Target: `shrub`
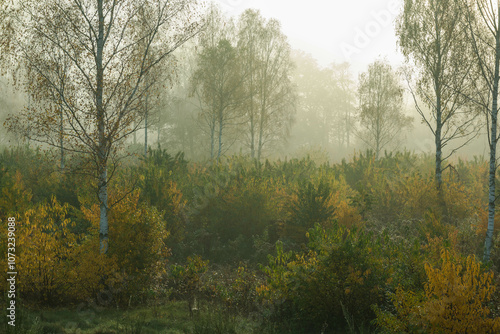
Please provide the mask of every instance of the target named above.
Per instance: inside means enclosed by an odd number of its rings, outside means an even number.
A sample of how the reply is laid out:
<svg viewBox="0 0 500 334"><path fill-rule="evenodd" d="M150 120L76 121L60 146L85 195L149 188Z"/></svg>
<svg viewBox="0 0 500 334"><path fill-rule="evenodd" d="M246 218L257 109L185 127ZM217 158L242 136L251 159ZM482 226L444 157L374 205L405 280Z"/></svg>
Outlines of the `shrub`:
<svg viewBox="0 0 500 334"><path fill-rule="evenodd" d="M109 245L108 254L104 257L116 262L117 268L122 281L126 280L126 284L122 284L116 297L120 303L128 303L132 298L136 299L145 293L158 277L155 273L161 274L165 272L165 267L169 252L166 246L166 239L168 235L167 228L160 214L155 208L143 203L139 203L140 191L136 190L128 194L124 188L116 185L111 189L109 203L116 203L109 212ZM82 211L87 219L93 224L89 235L88 246L94 244L97 251L99 221L100 217L98 204L94 204L88 208L82 205ZM85 259L85 254L81 261L82 265L86 261L89 265L96 261L92 258ZM95 257L97 253L93 252L87 256ZM112 272L108 277L115 276Z"/></svg>
<svg viewBox="0 0 500 334"><path fill-rule="evenodd" d="M18 171L11 173L12 172L0 171L0 172L4 173L1 180L0 201L0 219L6 221L6 217L13 216L17 213L18 214L24 213L32 206L32 191L27 186L22 174Z"/></svg>
<svg viewBox="0 0 500 334"><path fill-rule="evenodd" d="M472 256L466 257L465 266L455 263L451 258L449 251L443 250L441 254L443 262L441 268L436 268L426 265L425 269L429 280L425 288L426 298L424 305L424 319L428 322L430 331L435 333L439 332L452 333L462 332L475 333L498 332L500 328L500 318L489 319L490 309L485 304L490 300L495 287L492 283L494 273L481 271L480 265Z"/></svg>
<svg viewBox="0 0 500 334"><path fill-rule="evenodd" d="M376 309L377 317L376 323L383 329L389 332L411 332L418 328L424 329L430 333L497 333L500 329L500 318L493 318L488 303L495 289L493 282L493 273L483 271L479 263L471 255L464 260L454 257L450 251L442 249L441 254L441 267L435 268L426 263L425 268L428 280L425 286L425 292L419 292L415 293L398 288L392 297L395 313L385 312Z"/></svg>
<svg viewBox="0 0 500 334"><path fill-rule="evenodd" d="M332 217L334 209L329 202L331 195L331 190L329 184L323 180L321 180L316 188L310 181L301 183L296 193L296 199L291 205L291 224L301 226L308 228L313 226L316 223L324 223Z"/></svg>
<svg viewBox="0 0 500 334"><path fill-rule="evenodd" d="M174 156L169 155L165 150L150 150L148 154L147 158L143 159L143 163L139 169L141 182L140 183L141 194L140 199L141 202L145 201L150 206L154 206L161 213L170 233L169 242L171 245L175 245L182 241L185 235L185 229L184 222L181 211L186 203L181 189L179 189L177 180L181 178L185 173L187 169L187 162L184 158L183 154L179 153Z"/></svg>
<svg viewBox="0 0 500 334"><path fill-rule="evenodd" d="M255 259L259 250L255 248L254 238L265 235L266 228L270 227L277 221L281 211L282 191L281 187L268 180L262 180L252 177L232 182L218 182L215 176L215 180L206 180L206 184L201 187L199 196L187 204L192 208L188 213L189 224L185 225L190 234L185 241L190 253L197 253L214 262L221 263L227 263ZM227 175L228 180L235 176Z"/></svg>
<svg viewBox="0 0 500 334"><path fill-rule="evenodd" d="M319 331L325 323L330 327L342 328L347 325L345 314L359 324L367 323L374 318L371 305L380 302L383 297L383 287L388 276L377 256L378 248L381 244L373 236L360 230L350 230L340 226L328 229L317 226L309 231L309 253L295 256L291 253L284 253L281 245L277 243L277 256L269 258L269 265L263 269L268 276L267 285L260 287L258 291L264 300L274 305L275 319L283 318L283 321L293 321L298 329L305 331Z"/></svg>
<svg viewBox="0 0 500 334"><path fill-rule="evenodd" d="M193 308L198 308L197 304L205 291L206 286L203 277L208 269L208 261L204 260L199 256L187 257L187 263L184 265L179 265L175 264L170 267L169 280L168 279L169 288L175 292L174 296L188 301L188 311L192 316Z"/></svg>
<svg viewBox="0 0 500 334"><path fill-rule="evenodd" d="M17 271L23 274L19 276L19 288L22 292L22 296L30 301L54 305L65 298L72 282L68 281L67 276L69 269L69 263L77 246L77 236L70 231L72 222L66 218L68 205L62 205L52 198L51 203L41 204L32 209L27 210L18 222L17 243Z"/></svg>
<svg viewBox="0 0 500 334"><path fill-rule="evenodd" d="M98 249L98 239L89 237L85 238L73 232L74 224L68 217L69 204L62 205L53 197L49 203L38 205L22 214L17 223L16 241L17 261L17 271L21 273L18 277L19 288L21 295L26 301L43 305L58 305L85 300L96 295L109 282L101 282L102 277L109 277L117 268L115 259L99 254Z"/></svg>

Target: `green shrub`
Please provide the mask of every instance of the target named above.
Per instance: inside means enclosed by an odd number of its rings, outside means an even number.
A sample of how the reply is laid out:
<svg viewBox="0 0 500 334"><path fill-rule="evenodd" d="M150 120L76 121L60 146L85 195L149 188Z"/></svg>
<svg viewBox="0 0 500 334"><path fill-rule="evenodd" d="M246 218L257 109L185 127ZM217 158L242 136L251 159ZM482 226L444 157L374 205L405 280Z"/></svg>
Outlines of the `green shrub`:
<svg viewBox="0 0 500 334"><path fill-rule="evenodd" d="M388 276L379 257L380 240L361 230L350 230L339 226L329 229L322 228L318 225L309 231L309 254L300 254L284 253L281 245L277 243L277 257L270 257L269 264L264 270L268 276L267 284L259 288L259 293L264 301L275 305L273 319L294 322L296 328L305 331L320 331L325 323L330 328L341 328L347 325L345 313L358 324L368 324L375 317L370 305L382 302L384 294L384 286Z"/></svg>

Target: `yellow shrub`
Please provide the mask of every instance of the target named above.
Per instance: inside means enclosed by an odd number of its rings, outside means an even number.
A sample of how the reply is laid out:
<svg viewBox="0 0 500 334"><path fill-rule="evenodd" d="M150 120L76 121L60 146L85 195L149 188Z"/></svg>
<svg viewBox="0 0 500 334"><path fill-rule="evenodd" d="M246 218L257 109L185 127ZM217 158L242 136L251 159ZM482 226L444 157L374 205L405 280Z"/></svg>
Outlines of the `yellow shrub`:
<svg viewBox="0 0 500 334"><path fill-rule="evenodd" d="M452 261L448 251L443 250L441 256L443 262L441 268L436 268L426 265L425 269L428 277L428 282L425 289L427 299L424 305L424 318L428 321L430 331L437 333L477 333L498 332L500 328L500 318L489 318L490 309L484 304L490 300L495 288L492 283L493 273L482 273L478 262L470 255L465 262L465 267Z"/></svg>
<svg viewBox="0 0 500 334"><path fill-rule="evenodd" d="M154 273L164 273L167 258L169 253L165 243L168 233L161 215L154 207L150 207L143 203L139 203L140 192L136 190L128 195L125 189L117 187L111 190L110 203L116 202L116 199L122 199L112 207L109 217L109 248L107 256L101 260L109 261L109 265L114 265L116 259L116 270L126 277L127 285L117 288L123 300L134 294L141 293L149 287L155 277ZM89 209L82 207L82 211L87 219L91 221L92 227L91 236L87 246L91 253L83 253L80 262L83 267L92 267L95 263L98 249L99 206L95 204ZM89 276L87 284L94 286L96 282ZM116 271L112 271L106 276L111 277L117 276ZM94 270L105 270L97 266Z"/></svg>
<svg viewBox="0 0 500 334"><path fill-rule="evenodd" d="M68 276L68 281L72 283L67 293L73 300L84 301L94 298L101 292L107 289L111 289L115 291L121 288L115 284L115 278L119 273L116 256L109 256L99 253L99 241L98 236L93 235L86 238L78 248L74 251ZM101 279L105 277L105 282Z"/></svg>
<svg viewBox="0 0 500 334"><path fill-rule="evenodd" d="M98 238L90 236L84 240L80 240L80 236L73 232L74 222L67 218L69 208L68 204L62 205L53 197L49 203L39 205L20 214L16 224L16 260L18 276L18 286L22 296L25 300L33 303L59 305L66 302L82 301L95 296L105 285L110 286L110 279L117 270L116 259L99 255ZM109 277L107 282L101 281L102 277Z"/></svg>
<svg viewBox="0 0 500 334"><path fill-rule="evenodd" d="M377 318L376 323L380 328L389 332L412 332L424 330L429 333L498 333L500 329L500 318L494 318L487 304L490 300L495 289L493 282L493 273L481 271L480 265L471 255L462 261L453 258L448 250L441 250L441 267L435 268L426 263L425 268L428 281L425 287L425 294L408 291L398 288L392 298L396 314L384 312L375 307Z"/></svg>
<svg viewBox="0 0 500 334"><path fill-rule="evenodd" d="M19 274L19 289L23 292L23 296L33 301L47 302L52 303L57 302L61 296L65 294L72 283L67 280L68 260L72 258L76 243L77 236L69 230L73 223L66 218L68 206L59 204L53 196L50 203L40 205L33 209L27 210L18 222L17 243L17 270Z"/></svg>
<svg viewBox="0 0 500 334"><path fill-rule="evenodd" d="M336 218L339 225L349 228L359 227L361 223L362 218L358 211L355 207L351 206L349 200L342 200L338 202L338 203L335 209L335 213L334 214Z"/></svg>

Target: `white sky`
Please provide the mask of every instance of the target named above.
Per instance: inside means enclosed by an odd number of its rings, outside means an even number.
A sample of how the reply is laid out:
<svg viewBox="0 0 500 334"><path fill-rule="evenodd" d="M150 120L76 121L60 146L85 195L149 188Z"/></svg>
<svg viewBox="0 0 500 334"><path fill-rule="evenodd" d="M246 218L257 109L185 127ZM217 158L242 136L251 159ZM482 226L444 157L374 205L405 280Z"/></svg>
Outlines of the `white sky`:
<svg viewBox="0 0 500 334"><path fill-rule="evenodd" d="M380 57L387 57L392 64L398 66L402 61L402 57L397 50L396 39L394 31L394 19L398 15L403 0L290 0L215 0L226 14L233 16L237 16L247 8L259 9L264 17L277 19L281 22L283 32L288 36L291 46L295 49L301 49L313 55L318 61L320 65L325 66L333 62L339 62L348 61L355 75L359 72L365 70L368 64Z"/></svg>

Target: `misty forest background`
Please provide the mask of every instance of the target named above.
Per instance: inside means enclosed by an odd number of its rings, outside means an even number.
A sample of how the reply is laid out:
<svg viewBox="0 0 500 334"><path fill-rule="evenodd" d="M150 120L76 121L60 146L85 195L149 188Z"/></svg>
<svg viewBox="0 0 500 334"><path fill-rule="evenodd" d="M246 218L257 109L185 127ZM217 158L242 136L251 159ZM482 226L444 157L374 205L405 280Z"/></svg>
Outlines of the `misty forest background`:
<svg viewBox="0 0 500 334"><path fill-rule="evenodd" d="M9 326L5 315L0 319L1 331L8 333L497 333L500 329L500 245L495 208L497 197L497 122L500 68L500 4L481 0L405 0L394 23L400 52L407 58L403 66L393 66L385 57L375 59L357 76L346 62L322 67L310 54L292 49L277 20L264 18L258 10L249 9L231 18L215 5L186 0L0 1L0 6L0 120L0 218L5 228L8 217L16 217L16 327ZM0 235L2 277L0 287L7 303L7 228Z"/></svg>

